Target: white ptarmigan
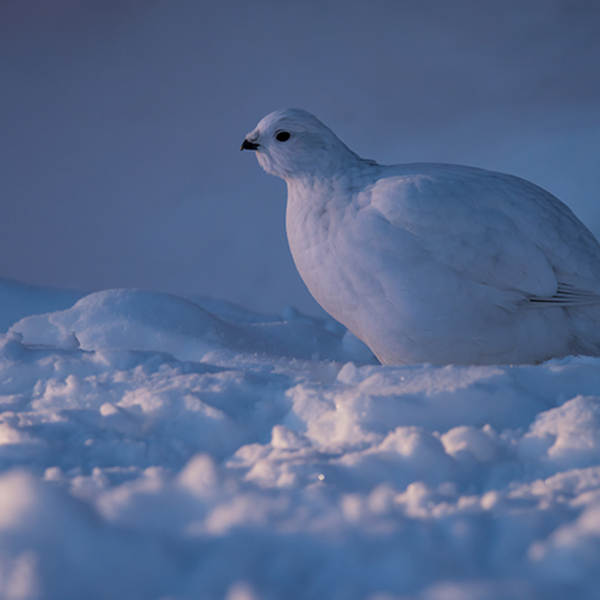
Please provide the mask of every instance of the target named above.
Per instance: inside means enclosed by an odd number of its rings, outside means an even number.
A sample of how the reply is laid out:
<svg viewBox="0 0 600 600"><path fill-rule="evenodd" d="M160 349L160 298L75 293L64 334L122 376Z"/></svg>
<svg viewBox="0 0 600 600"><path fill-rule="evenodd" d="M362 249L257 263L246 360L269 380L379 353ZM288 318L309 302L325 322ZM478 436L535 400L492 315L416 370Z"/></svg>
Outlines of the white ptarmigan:
<svg viewBox="0 0 600 600"><path fill-rule="evenodd" d="M462 166L439 164L381 165L356 155L313 115L298 108L269 113L246 137L241 148L255 150L262 169L286 180L288 191L286 222L288 240L297 269L312 295L325 310L367 344L383 364L429 363L456 364L533 363L574 354L600 355L600 244L569 208L545 190L518 177Z"/></svg>

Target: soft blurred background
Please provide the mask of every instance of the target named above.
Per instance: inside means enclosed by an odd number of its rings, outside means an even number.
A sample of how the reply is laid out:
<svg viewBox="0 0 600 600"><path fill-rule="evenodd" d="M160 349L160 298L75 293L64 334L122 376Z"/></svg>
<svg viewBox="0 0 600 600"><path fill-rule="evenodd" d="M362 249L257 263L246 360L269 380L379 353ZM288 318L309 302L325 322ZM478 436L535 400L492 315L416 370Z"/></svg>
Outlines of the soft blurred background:
<svg viewBox="0 0 600 600"><path fill-rule="evenodd" d="M467 164L512 173L534 181L564 200L595 233L600 236L600 3L595 0L222 0L0 0L0 276L28 283L90 291L115 287L135 287L186 295L212 296L262 311L279 312L288 304L317 315L319 310L297 275L287 248L284 229L285 183L262 172L252 154L238 151L243 138L268 111L291 106L306 108L324 121L358 154L384 162L438 161Z"/></svg>

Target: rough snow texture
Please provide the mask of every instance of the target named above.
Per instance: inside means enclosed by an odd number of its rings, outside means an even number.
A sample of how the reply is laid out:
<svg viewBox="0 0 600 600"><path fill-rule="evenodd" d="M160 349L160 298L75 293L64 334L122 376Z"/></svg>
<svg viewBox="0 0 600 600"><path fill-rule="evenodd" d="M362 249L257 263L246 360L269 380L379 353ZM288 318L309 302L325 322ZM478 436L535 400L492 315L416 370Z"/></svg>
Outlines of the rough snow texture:
<svg viewBox="0 0 600 600"><path fill-rule="evenodd" d="M89 295L67 311L24 318L2 337L0 352L0 597L10 600L149 599L255 600L260 599L404 600L597 599L600 567L600 360L580 357L533 366L447 367L383 367L375 364L365 347L334 324L307 319L289 310L285 319L259 316L213 300L200 305L167 295L121 290Z"/></svg>

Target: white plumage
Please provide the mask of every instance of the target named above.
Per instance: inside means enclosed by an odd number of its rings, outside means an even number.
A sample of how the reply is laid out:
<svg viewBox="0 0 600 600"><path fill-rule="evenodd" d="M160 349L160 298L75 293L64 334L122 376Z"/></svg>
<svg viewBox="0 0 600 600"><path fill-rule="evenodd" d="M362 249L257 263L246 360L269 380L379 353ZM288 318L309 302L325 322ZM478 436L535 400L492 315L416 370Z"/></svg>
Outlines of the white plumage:
<svg viewBox="0 0 600 600"><path fill-rule="evenodd" d="M600 355L600 245L589 231L563 203L546 191L518 177L468 167L438 164L381 165L356 155L313 115L297 108L269 113L246 138L241 148L256 150L259 163L269 173L282 177L288 184L286 224L289 243L296 266L309 290L322 307L364 341L384 364L419 363L458 364L531 363L573 354Z"/></svg>

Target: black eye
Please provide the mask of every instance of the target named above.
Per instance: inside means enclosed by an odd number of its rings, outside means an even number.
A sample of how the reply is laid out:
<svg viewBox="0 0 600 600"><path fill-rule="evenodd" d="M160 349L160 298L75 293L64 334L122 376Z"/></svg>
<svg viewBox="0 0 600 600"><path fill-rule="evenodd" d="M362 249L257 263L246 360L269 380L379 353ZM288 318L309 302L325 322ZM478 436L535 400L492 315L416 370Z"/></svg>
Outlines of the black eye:
<svg viewBox="0 0 600 600"><path fill-rule="evenodd" d="M279 131L275 136L276 139L281 142L284 142L290 139L291 135L289 132L285 131Z"/></svg>

